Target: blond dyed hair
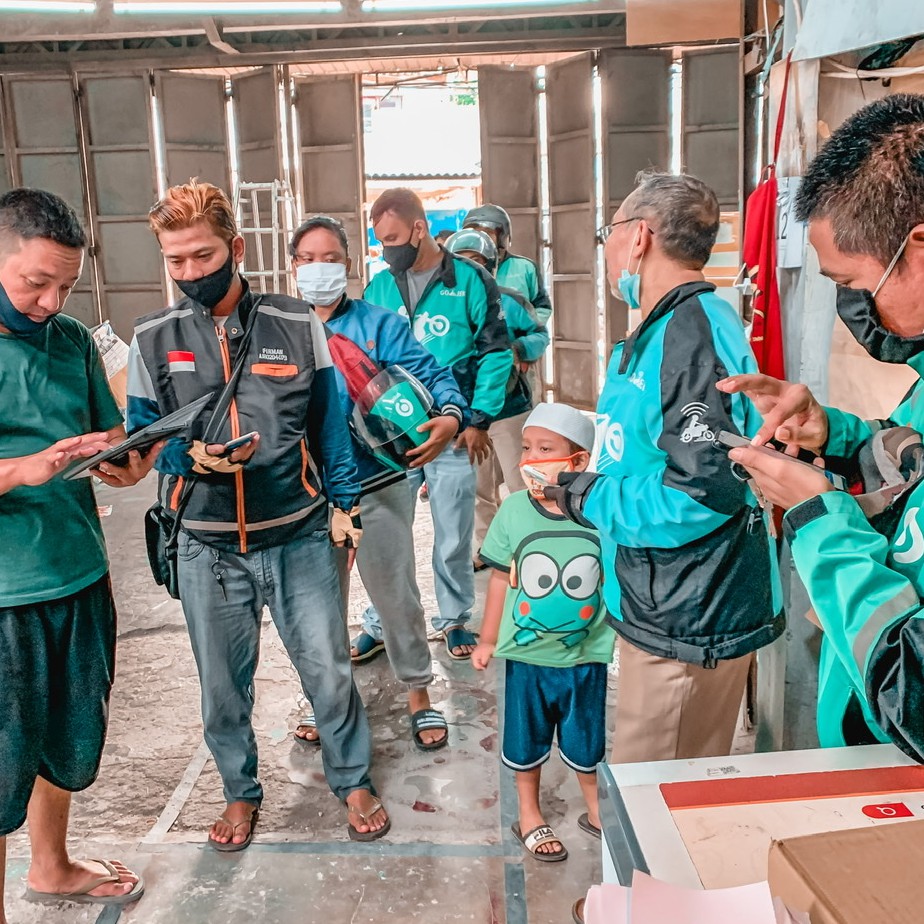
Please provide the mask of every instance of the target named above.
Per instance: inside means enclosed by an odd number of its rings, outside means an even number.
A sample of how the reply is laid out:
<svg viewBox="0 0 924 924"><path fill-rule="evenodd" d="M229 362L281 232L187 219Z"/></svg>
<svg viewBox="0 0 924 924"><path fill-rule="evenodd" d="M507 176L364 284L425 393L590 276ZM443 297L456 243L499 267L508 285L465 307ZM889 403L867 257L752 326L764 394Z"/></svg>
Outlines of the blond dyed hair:
<svg viewBox="0 0 924 924"><path fill-rule="evenodd" d="M237 236L238 232L232 205L226 194L216 186L193 178L188 183L170 187L165 196L149 210L149 226L157 237L163 232L183 230L200 222L206 222L214 232L228 244Z"/></svg>

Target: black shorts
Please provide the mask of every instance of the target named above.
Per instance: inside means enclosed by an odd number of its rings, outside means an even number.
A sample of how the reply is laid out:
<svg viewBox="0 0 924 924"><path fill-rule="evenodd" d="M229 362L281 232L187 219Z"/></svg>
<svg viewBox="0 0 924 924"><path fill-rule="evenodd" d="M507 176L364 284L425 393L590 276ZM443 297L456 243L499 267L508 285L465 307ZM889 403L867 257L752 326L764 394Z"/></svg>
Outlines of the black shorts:
<svg viewBox="0 0 924 924"><path fill-rule="evenodd" d="M0 609L0 837L23 825L27 807L37 775L65 791L80 791L92 785L98 773L106 734L109 698L114 675L116 616L108 574L81 591L58 600Z"/></svg>

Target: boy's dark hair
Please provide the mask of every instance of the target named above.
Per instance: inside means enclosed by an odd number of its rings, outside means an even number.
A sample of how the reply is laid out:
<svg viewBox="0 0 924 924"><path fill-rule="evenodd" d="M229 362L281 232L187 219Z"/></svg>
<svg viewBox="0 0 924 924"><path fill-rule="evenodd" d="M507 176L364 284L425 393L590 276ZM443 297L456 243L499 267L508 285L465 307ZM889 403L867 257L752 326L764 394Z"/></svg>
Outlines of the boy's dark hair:
<svg viewBox="0 0 924 924"><path fill-rule="evenodd" d="M343 225L339 220L326 215L319 214L307 217L296 229L293 233L289 245L289 254L292 258L296 257L298 246L303 236L309 232L318 228L323 228L335 234L338 238L344 250L345 255L349 257L349 248L347 235Z"/></svg>
<svg viewBox="0 0 924 924"><path fill-rule="evenodd" d="M642 171L636 176L637 187L627 197L624 208L627 217L641 217L651 224L663 251L667 256L688 268L696 270L702 269L709 258L717 236L720 222L720 210L714 191L704 182L693 176L685 174L678 175L653 171Z"/></svg>
<svg viewBox="0 0 924 924"><path fill-rule="evenodd" d="M418 220L426 221L426 213L421 200L415 192L408 188L399 187L385 190L373 204L370 214L370 219L373 226L378 222L385 213L390 212L396 215L409 225Z"/></svg>
<svg viewBox="0 0 924 924"><path fill-rule="evenodd" d="M855 113L836 129L809 167L795 203L799 220L826 218L831 222L835 244L842 253L871 255L886 265L892 258L913 226L924 221L924 96L917 94L895 94L869 104Z"/></svg>
<svg viewBox="0 0 924 924"><path fill-rule="evenodd" d="M0 196L0 245L5 249L15 239L26 240L47 239L66 247L81 249L86 246L87 240L86 234L74 210L60 197L48 191L32 188L15 188Z"/></svg>

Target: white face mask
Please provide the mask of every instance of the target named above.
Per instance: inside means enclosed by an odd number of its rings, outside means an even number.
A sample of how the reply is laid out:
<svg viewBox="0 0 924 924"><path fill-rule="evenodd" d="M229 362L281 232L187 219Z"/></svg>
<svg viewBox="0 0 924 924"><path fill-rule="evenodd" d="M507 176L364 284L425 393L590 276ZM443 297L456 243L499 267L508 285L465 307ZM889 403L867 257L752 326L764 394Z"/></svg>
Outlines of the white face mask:
<svg viewBox="0 0 924 924"><path fill-rule="evenodd" d="M297 287L302 298L309 303L316 306L325 307L336 304L347 289L347 266L342 263L313 262L299 265L296 271Z"/></svg>

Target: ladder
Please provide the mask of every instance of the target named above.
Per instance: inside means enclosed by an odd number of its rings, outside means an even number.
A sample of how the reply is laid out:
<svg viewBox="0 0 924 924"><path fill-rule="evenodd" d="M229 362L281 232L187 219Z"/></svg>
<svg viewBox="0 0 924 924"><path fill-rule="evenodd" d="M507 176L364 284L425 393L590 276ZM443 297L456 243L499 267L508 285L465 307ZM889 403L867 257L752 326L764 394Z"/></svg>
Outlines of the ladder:
<svg viewBox="0 0 924 924"><path fill-rule="evenodd" d="M255 290L295 295L295 286L289 269L288 242L295 225L296 201L287 183L278 179L271 182L256 183L242 182L237 184L233 204L239 231L245 242L245 256L242 271Z"/></svg>

